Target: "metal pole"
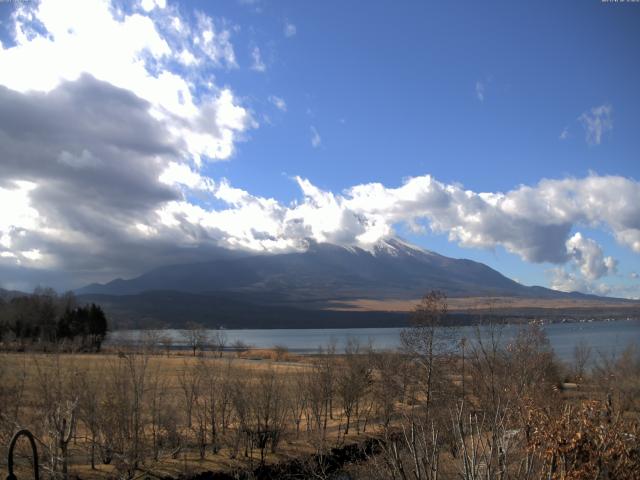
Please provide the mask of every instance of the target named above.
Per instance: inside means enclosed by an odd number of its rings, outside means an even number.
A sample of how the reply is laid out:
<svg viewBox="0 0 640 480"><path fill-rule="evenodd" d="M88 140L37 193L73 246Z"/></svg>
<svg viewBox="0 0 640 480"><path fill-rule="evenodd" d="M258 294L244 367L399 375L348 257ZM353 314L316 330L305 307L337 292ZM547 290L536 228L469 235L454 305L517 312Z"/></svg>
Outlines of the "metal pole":
<svg viewBox="0 0 640 480"><path fill-rule="evenodd" d="M8 469L8 475L6 480L17 480L13 470L13 453L16 443L20 436L26 436L28 439L32 449L34 474L34 480L39 480L39 474L38 457L36 445L34 437L30 431L23 428L14 434L9 445L7 461Z"/></svg>

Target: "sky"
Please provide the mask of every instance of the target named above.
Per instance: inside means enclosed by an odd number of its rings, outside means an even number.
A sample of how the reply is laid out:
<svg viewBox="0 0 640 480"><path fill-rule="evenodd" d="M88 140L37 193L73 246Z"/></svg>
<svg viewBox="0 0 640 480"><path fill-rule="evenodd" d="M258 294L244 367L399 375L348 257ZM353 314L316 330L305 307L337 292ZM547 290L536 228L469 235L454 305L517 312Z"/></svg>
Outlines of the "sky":
<svg viewBox="0 0 640 480"><path fill-rule="evenodd" d="M640 27L640 3L592 0L520 2L266 1L262 0L188 1L0 1L0 288L28 290L40 284L65 289L137 275L154 267L214 258L222 247L265 254L302 250L309 239L369 249L380 240L394 235L444 255L481 261L523 284L640 299Z"/></svg>

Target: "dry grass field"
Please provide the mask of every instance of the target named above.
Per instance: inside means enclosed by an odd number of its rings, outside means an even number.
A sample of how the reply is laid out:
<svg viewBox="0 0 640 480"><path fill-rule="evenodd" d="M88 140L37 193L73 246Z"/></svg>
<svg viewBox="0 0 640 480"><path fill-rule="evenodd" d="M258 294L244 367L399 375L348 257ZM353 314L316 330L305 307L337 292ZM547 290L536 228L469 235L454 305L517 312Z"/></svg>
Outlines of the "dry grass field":
<svg viewBox="0 0 640 480"><path fill-rule="evenodd" d="M555 361L543 331L535 326L525 328L509 346L500 342L501 325L485 330L475 344L444 352L441 331L431 321L436 310L427 304L422 323L403 333L403 352L377 352L351 342L344 353L337 354L329 347L315 355L297 356L280 349L229 353L169 351L148 346L137 351L122 349L93 354L0 353L0 440L3 463L10 435L18 428L28 428L37 436L44 478L123 479L154 477L187 478L201 472L253 472L262 465L284 465L301 458L295 478L331 478L337 468L329 450L372 439L376 448L365 454L366 461L338 466L354 478L393 479L460 479L500 479L529 479L632 478L639 466L640 353L632 347L617 359L600 359L592 369L586 369L586 351L577 351L574 364L562 366ZM19 479L29 475L24 444L19 450Z"/></svg>
<svg viewBox="0 0 640 480"><path fill-rule="evenodd" d="M264 410L255 414L286 416L288 422L295 423L291 415L300 413L298 423L276 449L265 449L264 463L276 463L316 453L319 446L358 442L366 436L364 431L357 433L353 429L345 439L342 415L337 401L321 427L322 433L312 432L311 417L302 415L303 404L294 412L291 405L284 403L285 397L302 384L314 368L312 357L293 356L272 350L253 350L239 354L226 354L221 358L212 353L193 356L186 352L172 352L168 355L160 352L107 352L98 354L0 353L2 380L13 387L4 394L2 411L4 428L0 452L4 466L9 432L20 427L30 428L37 436L42 461L47 462L46 451L51 449L51 431L44 425L66 404L73 403L76 414L74 432L68 448L69 473L84 478L115 478L124 475L120 470L127 467L114 460L106 464L96 456L94 469L90 464L91 444L104 441L91 441L90 421L81 413L88 408L81 404L95 400L95 408L107 404L119 382L117 377L131 375L129 389L135 391L137 382L143 397L140 414L145 424L139 432L146 443L154 434L153 429L166 428L154 424L151 404L161 399L163 414L173 417L179 439L171 448L164 448L150 464L147 460L140 471L151 471L154 475L178 477L203 471L231 471L255 468L262 460L257 451L239 452L243 446L251 450L256 445L238 445L242 442L236 438L237 419L227 419L226 431L219 434L218 445L215 449L209 444L201 454L198 437L202 429L212 430L212 420L205 417L212 407L204 397L210 395L219 408L231 408L231 403L251 402L251 392L262 388L264 379L273 379L275 388L270 392L282 405L262 405ZM231 393L241 384L244 391L238 393L245 399L231 399ZM210 385L208 375L215 375L215 384ZM17 421L13 423L7 414L15 415ZM23 459L21 470L26 474L26 464ZM134 395L127 398L130 403L135 400ZM283 417L273 420L283 424ZM155 456L149 451L145 451L144 455ZM152 450L153 446L146 445L145 450ZM221 424L225 419L213 420ZM272 427L267 419L265 427ZM189 413L188 402L193 404Z"/></svg>
<svg viewBox="0 0 640 480"><path fill-rule="evenodd" d="M554 311L560 310L594 312L611 309L627 311L631 314L637 314L640 310L640 303L630 301L609 301L602 299L549 299L506 297L452 297L447 299L448 308L450 312L464 313L482 311L501 311L505 310L522 311L529 309L546 309ZM376 311L411 312L421 299L387 299L383 300L363 299L355 299L344 302L335 302L331 303L331 309L351 311Z"/></svg>

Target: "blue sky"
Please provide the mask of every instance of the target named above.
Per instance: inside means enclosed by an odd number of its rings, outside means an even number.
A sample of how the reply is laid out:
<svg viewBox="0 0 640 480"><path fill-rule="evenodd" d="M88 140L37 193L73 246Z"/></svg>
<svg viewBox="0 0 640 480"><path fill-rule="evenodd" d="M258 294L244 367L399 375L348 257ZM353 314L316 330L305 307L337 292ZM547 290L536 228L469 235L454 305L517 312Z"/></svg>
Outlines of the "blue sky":
<svg viewBox="0 0 640 480"><path fill-rule="evenodd" d="M164 247L163 254L121 275L167 260L169 243L200 248L212 238L217 245L273 251L296 247L289 220L305 226L304 236L364 245L376 235L348 231L349 219L328 227L308 219L332 214L367 219L366 233L374 223L419 245L446 255L480 260L522 283L639 297L640 239L640 210L633 205L638 198L640 171L640 64L636 48L640 43L640 3L554 2L331 2L246 0L211 2L173 2L155 7L122 1L111 8L114 23L137 13L150 21L170 49L145 41L132 55L148 59L146 75L159 78L164 70L187 81L196 112L204 113L210 100L226 89L234 95L226 104L243 110L227 127L213 124L208 142L221 141L230 151L216 155L189 138L165 164L183 164L212 187L190 186L175 178L169 184L182 202L169 208L155 197L141 210L117 210ZM61 60L66 67L30 65L25 45L38 36L51 39L52 47L64 52L63 32L81 24L83 11L60 3L46 11L34 2L0 3L0 67L24 70L21 77L0 74L0 83L26 98L36 92L55 92L62 82L78 82L82 72L143 98L153 106L164 105L140 83L130 82L87 61ZM536 205L530 225L519 216L520 203L498 212L497 234L472 228L474 215L494 215L491 205L467 206L462 220L446 215L420 196L375 209L352 205L351 187L376 183L393 190L429 174L455 202L465 202L463 191L506 195L550 178L562 198L585 198L582 212L576 207L545 217L546 205ZM26 194L37 213L40 235L32 240L5 241L6 262L21 260L20 268L47 269L100 279L118 273L117 268L95 265L72 266L62 257L61 247L43 234L45 214L36 206L36 194ZM255 238L250 227L229 234L216 212L233 210L226 219L256 222L246 208L259 204L278 227L264 226ZM190 224L208 233L184 238L169 230L180 222L167 221L167 211L181 221L195 207L205 210L189 217ZM95 158L99 149L83 139L66 148L62 139L53 148L77 158ZM51 178L15 166L6 172L6 179L32 182L36 193ZM206 30L204 16L211 23L216 52L192 41ZM5 237L38 228L16 219L5 222ZM56 37L54 9L77 15ZM169 26L174 17L190 27L192 40L174 33ZM543 244L550 224L566 227L553 245ZM615 197L598 198L599 192L620 189L622 208L614 208ZM175 60L183 47L192 52L197 64ZM323 195L304 191L296 177L308 180ZM14 32L18 21L30 32L21 42ZM147 165L134 154L125 165ZM30 79L50 75L53 80L47 84ZM132 39L149 30L131 28ZM164 116L162 128L178 128ZM589 177L603 180L593 191ZM561 183L569 179L580 183L572 187ZM106 255L103 262L115 265L114 259ZM114 61L114 69L131 67ZM269 198L279 206L264 206ZM131 237L138 247L144 239ZM115 216L107 210L97 215Z"/></svg>
<svg viewBox="0 0 640 480"><path fill-rule="evenodd" d="M635 5L609 5L598 2L493 2L482 6L469 2L369 2L366 6L354 2L279 2L275 5L263 2L249 5L225 4L224 16L253 29L242 29L248 43L267 44L265 79L245 78L246 88L262 99L276 92L287 101L287 113L267 112L274 124L251 134L251 141L239 146L238 162L211 165L211 171L256 194L291 200L300 194L286 174L307 177L323 188L339 191L357 183L374 182L397 186L404 177L429 173L446 183L458 182L475 191L506 191L520 184L533 184L545 177L585 176L591 171L640 178L640 64L637 59L637 47L640 43L640 9ZM547 283L544 271L549 265L529 266L500 248L486 252L460 248L442 235L425 237L402 232L415 243L448 255L474 258L530 283ZM589 146L578 117L590 107L607 103L615 106L615 127L598 146ZM599 239L631 265L638 264L638 256L617 247L606 234ZM310 124L321 132L322 147L310 150ZM295 38L283 38L282 32L286 21L296 24ZM483 100L479 100L476 84L482 84ZM558 138L566 128L569 138ZM251 63L247 49L245 62Z"/></svg>
<svg viewBox="0 0 640 480"><path fill-rule="evenodd" d="M274 125L251 133L252 141L239 146L238 161L225 165L232 183L242 182L253 193L272 195L285 180L278 178L281 171L307 176L326 189L339 190L361 182L398 183L402 177L430 173L444 182L459 182L477 190L507 190L520 183L531 184L543 177L586 174L591 171L637 177L640 164L637 159L640 66L634 53L640 40L640 9L633 5L614 6L592 2L535 3L501 2L480 7L464 2L376 2L367 3L281 2L261 5L263 14L231 3L221 13L241 25L252 25L237 35L246 42L262 45L267 68L263 74L231 71L228 82L257 102L275 93L287 100L287 114L272 113ZM606 103L613 105L615 129L596 149L587 145L578 117L589 108ZM322 148L309 152L309 127L313 123L323 138ZM288 40L282 36L284 18L296 24L298 34ZM264 164L263 177L247 181L247 173ZM476 83L483 84L484 101L477 100ZM560 141L558 136L568 127L569 139Z"/></svg>

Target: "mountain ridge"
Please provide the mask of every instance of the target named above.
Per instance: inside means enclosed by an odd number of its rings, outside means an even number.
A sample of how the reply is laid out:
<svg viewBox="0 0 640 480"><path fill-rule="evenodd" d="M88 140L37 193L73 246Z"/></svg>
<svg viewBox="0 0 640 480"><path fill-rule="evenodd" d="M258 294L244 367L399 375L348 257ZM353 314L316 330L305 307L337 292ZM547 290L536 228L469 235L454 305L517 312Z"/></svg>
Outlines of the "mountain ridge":
<svg viewBox="0 0 640 480"><path fill-rule="evenodd" d="M331 328L404 326L410 321L408 313L422 295L433 289L444 290L452 307L450 322L471 323L487 315L497 315L517 321L528 321L533 318L579 318L594 314L606 319L611 314L621 318L640 314L640 303L582 294L561 292L538 286L524 286L484 264L467 259L454 259L413 245L400 239L389 238L365 248L308 241L305 250L275 254L228 254L219 251L214 258L205 262L169 265L156 268L130 279L117 278L105 284L92 284L75 291L80 302L101 304L115 328L155 328L159 326L184 327L190 320L214 328ZM483 307L483 297L492 301L502 297L496 309Z"/></svg>
<svg viewBox="0 0 640 480"><path fill-rule="evenodd" d="M374 244L368 249L355 246L343 246L329 243L309 242L305 251L271 254L264 254L216 259L205 262L172 265L159 267L132 279L117 279L104 284L92 284L77 290L79 294L129 295L162 290L201 294L209 292L243 293L268 297L281 302L344 298L414 298L429 290L438 289L453 297L472 296L500 296L558 298L601 298L577 292L562 292L538 286L525 286L505 276L484 264L467 259L454 259L416 246L395 237L390 237Z"/></svg>

